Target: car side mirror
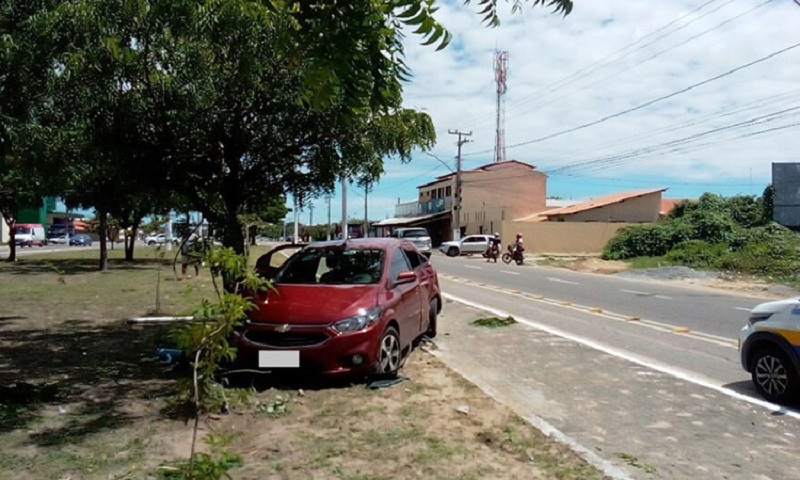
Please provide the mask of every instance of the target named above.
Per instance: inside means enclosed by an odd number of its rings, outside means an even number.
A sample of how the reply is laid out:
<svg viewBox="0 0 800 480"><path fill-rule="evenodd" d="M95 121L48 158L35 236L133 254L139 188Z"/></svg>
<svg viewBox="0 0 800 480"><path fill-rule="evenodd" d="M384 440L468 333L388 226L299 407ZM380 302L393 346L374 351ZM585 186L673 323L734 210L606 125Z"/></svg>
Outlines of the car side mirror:
<svg viewBox="0 0 800 480"><path fill-rule="evenodd" d="M417 276L415 272L411 271L402 271L398 276L395 282L395 285L399 285L403 284L412 283L417 280Z"/></svg>

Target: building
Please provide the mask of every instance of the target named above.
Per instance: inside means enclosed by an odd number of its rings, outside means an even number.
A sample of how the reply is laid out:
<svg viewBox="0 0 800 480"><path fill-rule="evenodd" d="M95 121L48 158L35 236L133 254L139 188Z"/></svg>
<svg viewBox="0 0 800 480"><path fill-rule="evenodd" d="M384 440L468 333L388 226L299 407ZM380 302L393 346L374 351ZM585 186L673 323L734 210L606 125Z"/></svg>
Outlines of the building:
<svg viewBox="0 0 800 480"><path fill-rule="evenodd" d="M471 170L461 171L460 236L493 232L501 229L503 222L546 209L546 175L531 165L515 160L486 164ZM456 173L450 173L418 187L418 197L416 201L396 205L395 217L372 225L382 234L390 233L391 229L402 226L423 226L428 228L434 245L452 239L456 221L455 215L456 195Z"/></svg>
<svg viewBox="0 0 800 480"><path fill-rule="evenodd" d="M788 162L784 163L772 163L772 184L774 189L773 212L773 217L774 221L783 226L796 230L800 230L800 163L794 162Z"/></svg>
<svg viewBox="0 0 800 480"><path fill-rule="evenodd" d="M522 233L528 252L538 254L598 254L619 229L627 225L654 222L660 220L662 213L662 194L666 188L614 193L568 206L544 210L503 224L502 235L503 239L513 239L516 233Z"/></svg>

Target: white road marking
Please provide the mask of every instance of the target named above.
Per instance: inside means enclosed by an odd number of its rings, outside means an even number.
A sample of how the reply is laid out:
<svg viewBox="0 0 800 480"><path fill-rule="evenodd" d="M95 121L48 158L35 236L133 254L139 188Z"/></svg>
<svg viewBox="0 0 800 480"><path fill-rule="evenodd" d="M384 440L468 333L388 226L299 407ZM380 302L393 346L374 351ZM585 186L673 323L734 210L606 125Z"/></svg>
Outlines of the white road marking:
<svg viewBox="0 0 800 480"><path fill-rule="evenodd" d="M792 409L764 400L746 395L724 386L712 379L650 359L603 344L599 342L570 333L563 330L520 317L513 316L517 322L524 324L541 331L569 340L641 366L655 370L685 381L716 391L726 396L759 406L771 411L775 414L783 415L800 420L800 411ZM489 312L499 317L512 316L508 312L485 305L460 298L446 293L441 293L445 298L479 309Z"/></svg>
<svg viewBox="0 0 800 480"><path fill-rule="evenodd" d="M668 296L660 295L655 295L655 298L663 299L668 300L672 300L673 298Z"/></svg>
<svg viewBox="0 0 800 480"><path fill-rule="evenodd" d="M551 277L547 277L547 280L554 282L566 284L577 285L579 285L579 283L565 280Z"/></svg>
<svg viewBox="0 0 800 480"><path fill-rule="evenodd" d="M626 293L628 293L638 295L653 295L652 293L636 291L632 290L621 289L620 291Z"/></svg>
<svg viewBox="0 0 800 480"><path fill-rule="evenodd" d="M518 272L506 271L504 270L500 272L505 273L513 275L519 275L519 273Z"/></svg>
<svg viewBox="0 0 800 480"><path fill-rule="evenodd" d="M477 269L482 269L482 267L473 266L469 265L465 265L464 267L466 268Z"/></svg>
<svg viewBox="0 0 800 480"><path fill-rule="evenodd" d="M734 307L735 309L749 312L753 309L738 307Z"/></svg>

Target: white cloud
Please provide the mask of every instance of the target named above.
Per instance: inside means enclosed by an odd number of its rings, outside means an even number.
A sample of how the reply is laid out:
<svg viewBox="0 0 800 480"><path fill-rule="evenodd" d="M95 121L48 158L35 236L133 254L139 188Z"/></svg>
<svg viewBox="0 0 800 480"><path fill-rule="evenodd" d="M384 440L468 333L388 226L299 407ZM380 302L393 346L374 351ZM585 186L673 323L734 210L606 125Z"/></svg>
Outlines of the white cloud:
<svg viewBox="0 0 800 480"><path fill-rule="evenodd" d="M526 6L519 15L504 14L502 26L492 29L482 26L474 5L453 0L441 3L437 16L455 36L450 48L440 51L418 45L418 39L408 35L407 62L415 76L405 89L405 105L426 110L433 118L439 139L433 153L453 166L456 138L448 133L448 128L474 132L463 152L491 151L494 144L495 112L493 53L495 47L509 52L508 93L506 97L506 145L529 141L598 120L729 71L800 41L800 9L791 1L774 1L756 9L764 0L717 0L622 53L632 52L617 62L599 69L597 64L637 40L698 8L708 0L666 0L642 2L576 0L573 12L566 18ZM800 47L774 58L640 110L545 141L507 150L507 156L542 167L546 171L562 166L624 154L800 105L800 91L767 104L762 99L800 88ZM668 195L696 196L707 190L728 194L760 192L770 179L772 161L800 161L800 126L746 138L736 137L768 128L800 123L800 109L777 121L701 137L685 151L658 150L655 154L635 156L621 163L600 163L601 169L575 169L572 176L552 174L548 183L551 194L578 199L612 191L657 186L669 187ZM399 196L404 202L415 198L416 186L448 171L436 159L420 154L409 165L387 162L387 173L370 200L371 217L378 219L391 214ZM492 161L492 153L464 157L465 169ZM751 109L719 118L718 113L750 105ZM680 30L661 39L656 38L682 26ZM660 131L679 124L686 128Z"/></svg>

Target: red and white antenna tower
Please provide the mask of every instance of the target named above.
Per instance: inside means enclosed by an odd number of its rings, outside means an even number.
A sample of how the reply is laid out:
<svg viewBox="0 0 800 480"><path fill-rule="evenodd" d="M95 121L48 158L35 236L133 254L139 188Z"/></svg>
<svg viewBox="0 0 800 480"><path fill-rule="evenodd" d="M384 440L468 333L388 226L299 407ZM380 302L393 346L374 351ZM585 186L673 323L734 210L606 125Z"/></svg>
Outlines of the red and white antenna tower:
<svg viewBox="0 0 800 480"><path fill-rule="evenodd" d="M504 136L505 124L505 96L507 89L506 81L507 77L509 52L494 51L494 65L497 97L496 116L496 137L494 162L500 162L505 161L506 157L505 152L505 140Z"/></svg>

